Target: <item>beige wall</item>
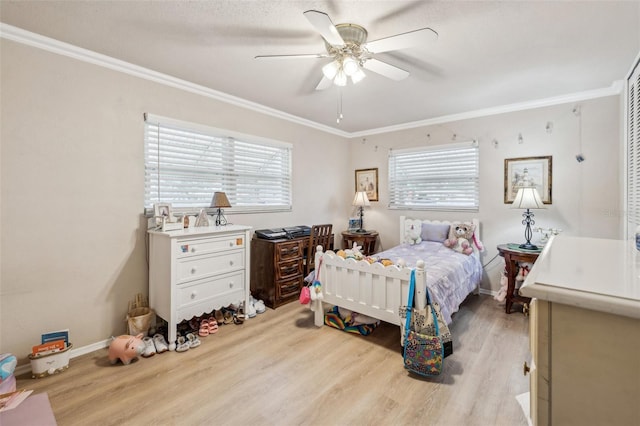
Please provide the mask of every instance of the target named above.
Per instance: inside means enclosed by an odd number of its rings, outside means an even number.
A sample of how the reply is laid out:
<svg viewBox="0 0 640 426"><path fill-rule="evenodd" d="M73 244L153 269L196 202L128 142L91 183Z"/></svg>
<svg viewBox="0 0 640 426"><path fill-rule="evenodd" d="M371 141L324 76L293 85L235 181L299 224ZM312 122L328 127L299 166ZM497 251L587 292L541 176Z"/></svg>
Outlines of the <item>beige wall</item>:
<svg viewBox="0 0 640 426"><path fill-rule="evenodd" d="M587 160L579 165L574 158L578 150L578 120L569 104L492 116L346 140L340 137L218 101L2 39L1 71L0 224L2 234L0 284L0 352L12 352L23 360L42 332L68 327L75 347L88 346L125 331L126 304L139 292L147 294L146 238L142 217L143 183L143 112L151 113L294 143L294 204L291 213L228 215L228 220L257 228L332 222L337 233L346 227L354 190L354 169L379 167L380 200L365 212L365 227L381 232L381 248L389 248L398 242L398 216L402 214L445 219L480 217L486 251L482 257L485 264L496 255L495 245L522 240L521 213L503 204L503 164L505 158L553 155L553 203L548 210L535 212L537 225L563 228L566 234L613 238L619 237L621 185L618 178L621 158L619 96L582 102L582 151ZM387 154L389 149L451 142L455 133L457 141L479 139L481 166L481 208L476 214L395 211L387 208ZM500 258L487 266L483 288L496 291L502 263ZM544 131L548 121L553 122L553 133ZM524 144L517 144L518 134L523 133Z"/></svg>
<svg viewBox="0 0 640 426"><path fill-rule="evenodd" d="M477 216L480 220L482 237L486 250L482 257L483 263L489 262L497 253L496 246L503 243L524 242L524 228L521 222L522 211L510 209L503 201L504 159L537 156L552 156L552 204L545 210L534 210L536 226L562 228L564 234L604 238L621 238L622 198L623 187L620 181L622 138L620 134L620 96L610 96L592 100L452 122L355 139L350 142L353 169L379 167L380 200L365 212L366 228L380 230L382 248L390 248L399 242L398 216L404 215L433 219L466 219ZM456 141L478 139L480 148L480 209L478 213L388 210L388 152L390 148L400 149L424 145L435 145L452 143L455 134ZM504 263L500 257L486 266L482 288L496 291L500 288L499 279ZM579 164L574 157L580 150L580 135L583 154L587 160ZM576 105L580 105L582 128L580 132L580 118L572 112ZM545 128L548 122L552 123L552 132L548 133ZM520 132L524 143L517 143ZM495 139L499 142L496 148L491 141ZM534 241L541 235L534 232Z"/></svg>
<svg viewBox="0 0 640 426"><path fill-rule="evenodd" d="M353 191L343 183L351 182L345 140L336 136L107 69L2 39L1 74L1 211L0 352L11 352L23 359L44 332L68 327L75 348L90 345L126 331L124 320L128 303L138 292L147 294L146 234L142 219L144 182L143 113L147 112L293 143L293 211L288 213L228 215L230 221L258 228L327 222L342 226L349 209L344 203Z"/></svg>

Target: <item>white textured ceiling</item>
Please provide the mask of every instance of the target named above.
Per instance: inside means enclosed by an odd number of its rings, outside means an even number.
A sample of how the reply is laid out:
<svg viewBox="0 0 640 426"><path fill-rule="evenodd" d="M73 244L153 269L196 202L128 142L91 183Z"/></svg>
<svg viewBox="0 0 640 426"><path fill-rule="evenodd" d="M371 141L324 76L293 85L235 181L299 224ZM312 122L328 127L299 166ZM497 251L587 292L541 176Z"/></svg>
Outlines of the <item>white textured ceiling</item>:
<svg viewBox="0 0 640 426"><path fill-rule="evenodd" d="M640 50L640 1L280 1L215 0L204 1L16 1L0 0L0 22L122 60L350 133L354 133L472 111L557 97L611 87L612 83L623 78ZM372 40L429 26L439 33L438 40L431 44L375 56L380 59L410 71L411 75L403 81L393 81L370 72L365 80L342 90L344 121L336 123L338 89L315 91L325 59L255 60L255 55L325 53L323 40L303 15L309 8L326 12L335 24L349 22L365 26Z"/></svg>

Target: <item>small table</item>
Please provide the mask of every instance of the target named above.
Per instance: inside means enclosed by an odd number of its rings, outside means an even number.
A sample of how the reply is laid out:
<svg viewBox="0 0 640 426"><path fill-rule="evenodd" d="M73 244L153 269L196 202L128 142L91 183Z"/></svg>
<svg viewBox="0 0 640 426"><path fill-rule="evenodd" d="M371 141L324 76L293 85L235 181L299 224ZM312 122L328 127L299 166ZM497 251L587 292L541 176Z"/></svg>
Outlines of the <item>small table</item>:
<svg viewBox="0 0 640 426"><path fill-rule="evenodd" d="M515 290L515 279L518 273L518 267L517 262L530 263L535 263L536 260L541 252L541 249L537 250L528 250L520 249L517 244L502 244L497 246L500 256L504 257L508 282L508 287L506 297L506 303L505 310L507 314L511 314L511 308L514 302L523 304L525 307L525 312L531 299L518 294L514 294Z"/></svg>
<svg viewBox="0 0 640 426"><path fill-rule="evenodd" d="M362 246L362 253L366 256L370 255L374 253L377 240L379 234L375 231L358 232L352 231L343 231L342 234L343 241L342 246L343 249L352 249L354 241L358 246Z"/></svg>

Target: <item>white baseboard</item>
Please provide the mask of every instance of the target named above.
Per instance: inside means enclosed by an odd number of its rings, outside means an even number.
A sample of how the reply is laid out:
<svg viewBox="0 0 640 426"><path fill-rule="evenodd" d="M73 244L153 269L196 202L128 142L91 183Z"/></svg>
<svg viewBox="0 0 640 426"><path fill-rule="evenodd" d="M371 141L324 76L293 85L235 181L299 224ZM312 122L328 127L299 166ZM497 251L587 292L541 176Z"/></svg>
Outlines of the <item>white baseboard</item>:
<svg viewBox="0 0 640 426"><path fill-rule="evenodd" d="M109 346L111 340L110 338L105 340L81 347L69 350L69 358L72 359ZM17 366L14 372L14 375L17 376L30 373L31 371L31 367L30 363L28 364L24 364Z"/></svg>
<svg viewBox="0 0 640 426"><path fill-rule="evenodd" d="M497 295L497 292L495 291L482 288L480 288L479 291L479 293L488 295L495 296Z"/></svg>

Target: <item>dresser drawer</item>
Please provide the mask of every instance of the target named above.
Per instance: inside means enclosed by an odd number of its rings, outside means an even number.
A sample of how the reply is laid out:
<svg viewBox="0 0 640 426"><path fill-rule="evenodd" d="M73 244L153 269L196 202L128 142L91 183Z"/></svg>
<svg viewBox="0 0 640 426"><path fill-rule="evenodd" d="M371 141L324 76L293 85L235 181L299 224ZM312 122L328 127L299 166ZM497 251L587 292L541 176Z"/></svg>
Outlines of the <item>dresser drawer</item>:
<svg viewBox="0 0 640 426"><path fill-rule="evenodd" d="M302 259L299 258L294 260L282 262L276 265L276 279L285 279L300 275L303 273L302 263Z"/></svg>
<svg viewBox="0 0 640 426"><path fill-rule="evenodd" d="M276 246L275 253L275 260L276 264L285 261L293 259L302 257L303 253L303 243L300 241L293 241L285 243L281 243Z"/></svg>
<svg viewBox="0 0 640 426"><path fill-rule="evenodd" d="M245 243L244 234L236 234L227 236L189 239L183 239L176 241L175 254L177 258L181 258L209 254L224 251L244 248Z"/></svg>
<svg viewBox="0 0 640 426"><path fill-rule="evenodd" d="M192 256L184 258L178 260L176 269L177 279L177 283L180 284L215 274L222 274L244 268L245 261L244 256L244 251L238 250L210 256Z"/></svg>
<svg viewBox="0 0 640 426"><path fill-rule="evenodd" d="M300 276L291 279L279 281L276 283L277 287L277 295L278 302L282 302L288 299L293 299L299 297L300 291L302 287L303 283L303 278Z"/></svg>
<svg viewBox="0 0 640 426"><path fill-rule="evenodd" d="M242 299L244 284L244 271L238 271L238 272L216 277L210 279L198 280L191 283L178 287L176 301L178 310L180 311L186 308L206 302L214 298L217 300L223 298L227 300L229 295L236 295L229 300L236 302Z"/></svg>

